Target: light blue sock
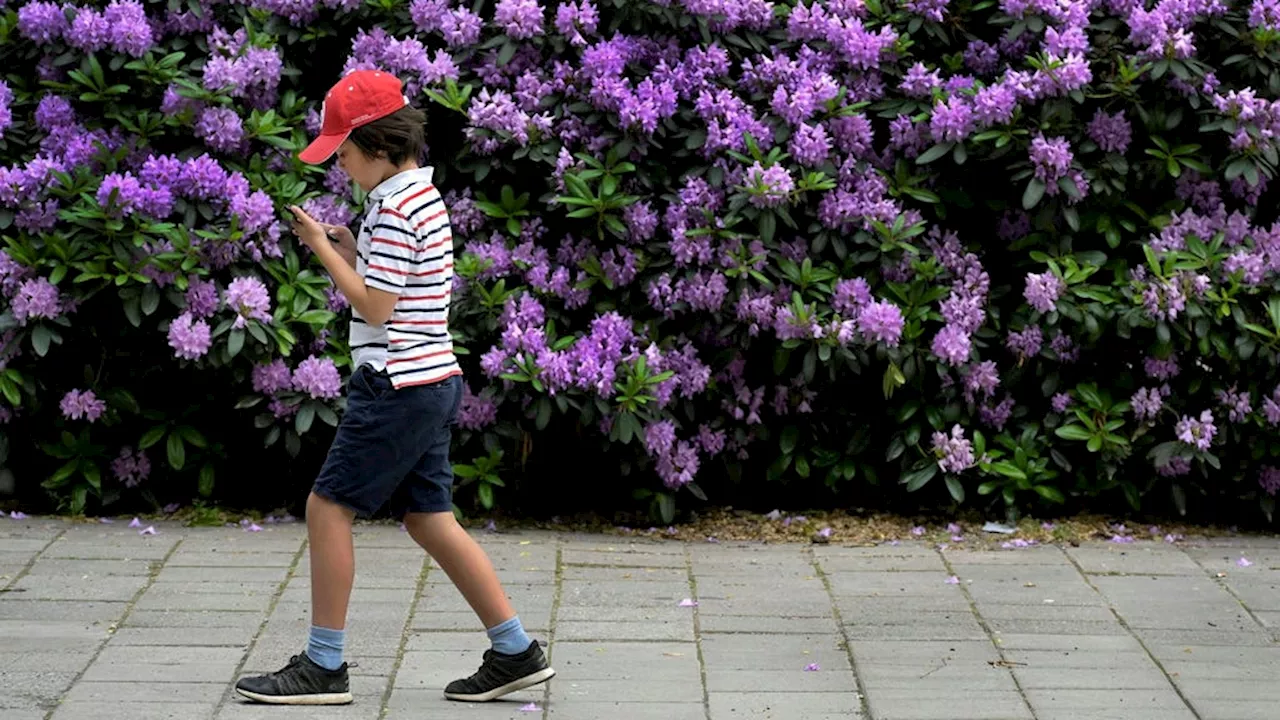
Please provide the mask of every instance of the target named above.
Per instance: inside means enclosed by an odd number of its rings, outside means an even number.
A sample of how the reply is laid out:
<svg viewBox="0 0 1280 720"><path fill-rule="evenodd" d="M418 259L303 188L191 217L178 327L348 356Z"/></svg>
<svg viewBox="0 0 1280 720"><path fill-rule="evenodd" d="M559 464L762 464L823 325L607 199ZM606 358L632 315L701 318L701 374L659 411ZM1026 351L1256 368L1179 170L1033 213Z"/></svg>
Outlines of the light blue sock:
<svg viewBox="0 0 1280 720"><path fill-rule="evenodd" d="M532 641L525 632L518 616L486 630L487 636L491 639L493 650L498 653L506 655L516 655L522 653L528 649Z"/></svg>
<svg viewBox="0 0 1280 720"><path fill-rule="evenodd" d="M329 670L337 670L342 664L345 631L326 628L312 625L310 631L309 639L306 653L316 664Z"/></svg>

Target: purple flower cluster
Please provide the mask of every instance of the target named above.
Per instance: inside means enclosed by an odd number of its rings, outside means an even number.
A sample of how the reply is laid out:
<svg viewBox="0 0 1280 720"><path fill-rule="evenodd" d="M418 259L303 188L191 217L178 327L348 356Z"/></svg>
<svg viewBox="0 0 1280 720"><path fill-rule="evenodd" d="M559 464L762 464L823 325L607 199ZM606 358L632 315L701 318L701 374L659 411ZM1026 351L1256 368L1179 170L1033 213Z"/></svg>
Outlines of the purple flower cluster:
<svg viewBox="0 0 1280 720"><path fill-rule="evenodd" d="M112 460L111 467L113 475L127 487L133 488L148 478L151 470L150 462L144 451L140 450L134 452L130 447L124 447L116 458Z"/></svg>
<svg viewBox="0 0 1280 720"><path fill-rule="evenodd" d="M168 344L174 351L176 357L189 360L194 360L204 356L208 351L211 344L211 330L207 322L201 319L196 319L190 311L183 313L171 322L168 331Z"/></svg>
<svg viewBox="0 0 1280 720"><path fill-rule="evenodd" d="M91 423L100 418L106 409L106 403L97 398L95 393L91 390L80 390L76 389L66 393L59 404L60 409L64 417L71 420L86 419Z"/></svg>
<svg viewBox="0 0 1280 720"><path fill-rule="evenodd" d="M1148 388L1144 387L1135 392L1131 398L1130 402L1136 418L1141 422L1153 422L1164 407L1164 399L1170 392L1164 388Z"/></svg>
<svg viewBox="0 0 1280 720"><path fill-rule="evenodd" d="M1066 288L1064 281L1051 271L1037 274L1033 273L1027 273L1024 296L1028 303L1037 311L1041 313L1049 313L1056 310L1056 303L1062 293Z"/></svg>
<svg viewBox="0 0 1280 720"><path fill-rule="evenodd" d="M299 392L304 393L315 399L337 398L341 392L341 379L338 371L333 361L329 357L318 358L313 355L301 361L292 373L291 379L293 388Z"/></svg>
<svg viewBox="0 0 1280 720"><path fill-rule="evenodd" d="M32 278L19 283L10 301L13 315L20 325L27 325L31 320L43 318L52 319L57 317L64 311L64 304L57 287L44 278Z"/></svg>
<svg viewBox="0 0 1280 720"><path fill-rule="evenodd" d="M75 48L88 52L96 52L109 48L116 52L135 57L142 57L156 42L152 25L146 15L142 4L134 0L113 0L101 11L91 7L79 7L68 4L64 6L40 0L32 0L18 9L18 31L37 45L50 45L60 40ZM74 12L74 20L69 22L64 7Z"/></svg>
<svg viewBox="0 0 1280 720"><path fill-rule="evenodd" d="M359 29L352 45L352 51L343 68L343 74L360 69L369 69L386 71L394 74L404 82L406 94L417 96L426 88L442 85L447 80L458 80L459 70L450 54L439 48L431 55L421 40L411 37L400 39L391 36L379 26L369 30Z"/></svg>
<svg viewBox="0 0 1280 720"><path fill-rule="evenodd" d="M1217 432L1212 411L1204 410L1197 420L1188 416L1183 416L1176 425L1175 432L1178 439L1186 444L1194 446L1201 451L1208 450Z"/></svg>
<svg viewBox="0 0 1280 720"><path fill-rule="evenodd" d="M6 131L12 124L13 118L11 107L14 97L12 91L6 82L0 79L0 139L3 139Z"/></svg>
<svg viewBox="0 0 1280 720"><path fill-rule="evenodd" d="M225 299L226 306L237 314L233 328L244 328L250 319L266 323L271 322L271 316L268 312L270 305L270 295L265 285L257 277L243 276L232 281L226 290Z"/></svg>
<svg viewBox="0 0 1280 720"><path fill-rule="evenodd" d="M971 441L967 439L961 426L957 424L952 427L949 435L942 432L934 432L932 436L932 449L938 460L938 466L943 472L952 473L959 473L975 465L976 461Z"/></svg>

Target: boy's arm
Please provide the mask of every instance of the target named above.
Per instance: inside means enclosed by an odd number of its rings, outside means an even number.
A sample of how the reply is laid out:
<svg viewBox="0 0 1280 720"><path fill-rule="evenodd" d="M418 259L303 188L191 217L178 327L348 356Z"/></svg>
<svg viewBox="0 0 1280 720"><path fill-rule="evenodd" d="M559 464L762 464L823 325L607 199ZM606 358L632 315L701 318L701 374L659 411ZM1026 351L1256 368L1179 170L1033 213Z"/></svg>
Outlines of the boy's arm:
<svg viewBox="0 0 1280 720"><path fill-rule="evenodd" d="M313 250L329 272L335 284L351 306L371 325L381 325L388 321L401 292L390 283L379 283L379 287L370 287L343 255L337 246L330 242L323 227L298 206L292 206L291 210L296 217L295 232L304 243Z"/></svg>

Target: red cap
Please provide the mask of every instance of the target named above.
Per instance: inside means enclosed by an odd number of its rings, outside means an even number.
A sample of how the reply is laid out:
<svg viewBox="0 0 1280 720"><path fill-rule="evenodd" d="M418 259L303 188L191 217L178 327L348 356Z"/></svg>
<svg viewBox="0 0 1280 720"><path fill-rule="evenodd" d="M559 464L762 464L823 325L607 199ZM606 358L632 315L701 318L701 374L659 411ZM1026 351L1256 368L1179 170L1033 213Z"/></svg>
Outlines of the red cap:
<svg viewBox="0 0 1280 720"><path fill-rule="evenodd" d="M347 138L353 129L394 113L409 104L408 98L403 94L402 83L394 74L373 70L356 70L345 76L328 91L322 105L322 125L320 134L298 155L302 161L311 164L319 164L328 159Z"/></svg>

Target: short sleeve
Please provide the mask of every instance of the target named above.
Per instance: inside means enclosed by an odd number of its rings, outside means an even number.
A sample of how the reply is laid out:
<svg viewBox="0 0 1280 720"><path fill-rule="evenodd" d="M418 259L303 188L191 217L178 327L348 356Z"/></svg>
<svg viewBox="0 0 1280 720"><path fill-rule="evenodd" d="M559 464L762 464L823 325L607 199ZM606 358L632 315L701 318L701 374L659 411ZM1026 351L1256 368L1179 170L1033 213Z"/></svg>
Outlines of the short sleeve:
<svg viewBox="0 0 1280 720"><path fill-rule="evenodd" d="M367 286L387 292L399 294L403 289L413 268L417 246L417 235L408 219L395 208L383 206L379 210L371 234L365 281Z"/></svg>

